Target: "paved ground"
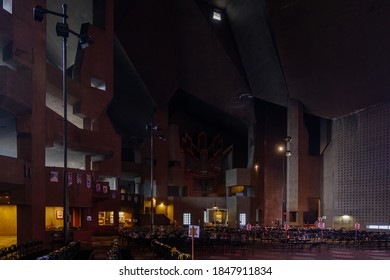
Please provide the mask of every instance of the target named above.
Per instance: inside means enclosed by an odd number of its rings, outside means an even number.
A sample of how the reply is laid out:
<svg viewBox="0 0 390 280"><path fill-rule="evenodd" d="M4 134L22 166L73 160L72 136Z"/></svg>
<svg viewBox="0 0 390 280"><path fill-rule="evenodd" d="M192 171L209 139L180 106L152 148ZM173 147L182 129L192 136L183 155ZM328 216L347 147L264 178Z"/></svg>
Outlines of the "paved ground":
<svg viewBox="0 0 390 280"><path fill-rule="evenodd" d="M266 248L259 246L251 246L244 248L227 248L220 247L206 248L195 248L195 259L208 260L237 260L241 259L254 260L390 260L390 248L386 250L370 249L359 249L339 247L320 248L297 250L283 250L275 248ZM93 237L92 242L92 247L85 251L85 257L97 260L102 260L107 259L108 253L112 247L114 240L119 238L116 236L108 236L104 237ZM149 247L133 246L119 242L120 255L122 259L131 259L146 260L155 259L154 253ZM14 242L14 236L7 239L2 239L5 248L10 242Z"/></svg>
<svg viewBox="0 0 390 280"><path fill-rule="evenodd" d="M204 260L390 260L390 249L385 250L337 247L304 249L301 250L297 249L287 250L278 248L255 246L250 246L243 248L216 247L210 248L195 248L195 259ZM133 246L127 246L127 244L119 243L120 250L122 259L131 259L146 260L155 259L155 255L152 249L143 247ZM100 250L96 250L95 259L105 258L107 255L107 250L100 248ZM190 253L191 249L183 253Z"/></svg>

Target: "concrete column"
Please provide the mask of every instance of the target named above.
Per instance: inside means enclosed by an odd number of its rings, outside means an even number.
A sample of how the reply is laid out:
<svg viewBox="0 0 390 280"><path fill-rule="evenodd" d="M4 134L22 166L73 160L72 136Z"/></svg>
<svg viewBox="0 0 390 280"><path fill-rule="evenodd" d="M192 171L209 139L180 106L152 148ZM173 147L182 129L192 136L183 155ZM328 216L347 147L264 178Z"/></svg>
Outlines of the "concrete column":
<svg viewBox="0 0 390 280"><path fill-rule="evenodd" d="M254 163L255 145L255 141L254 137L255 133L255 129L254 124L248 126L248 159L247 168L251 169L252 168Z"/></svg>
<svg viewBox="0 0 390 280"><path fill-rule="evenodd" d="M25 38L27 42L31 42L31 46L34 50L34 63L32 66L32 89L31 87L32 101L31 130L31 193L28 194L31 198L31 210L30 214L33 223L31 240L45 240L45 222L46 188L47 178L45 170L46 125L46 59L45 24L35 23L32 16L25 19L31 22L31 30L26 30ZM18 232L23 230L18 228Z"/></svg>
<svg viewBox="0 0 390 280"><path fill-rule="evenodd" d="M91 171L92 162L91 159L91 155L86 155L85 158L85 171Z"/></svg>
<svg viewBox="0 0 390 280"><path fill-rule="evenodd" d="M299 186L298 182L299 152L299 118L300 104L298 100L290 99L288 103L287 133L291 138L291 142L289 143L289 147L292 155L287 157L287 190L286 203L287 217L287 221L289 221L289 212L298 212L298 196Z"/></svg>

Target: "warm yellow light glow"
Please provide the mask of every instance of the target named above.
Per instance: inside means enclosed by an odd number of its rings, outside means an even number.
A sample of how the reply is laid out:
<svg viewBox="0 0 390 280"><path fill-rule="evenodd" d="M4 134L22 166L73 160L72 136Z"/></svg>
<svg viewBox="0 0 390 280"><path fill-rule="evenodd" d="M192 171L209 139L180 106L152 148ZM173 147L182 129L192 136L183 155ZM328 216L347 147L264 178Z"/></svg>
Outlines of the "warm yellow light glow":
<svg viewBox="0 0 390 280"><path fill-rule="evenodd" d="M345 221L347 221L351 220L352 217L348 215L345 215L341 216L341 219Z"/></svg>
<svg viewBox="0 0 390 280"><path fill-rule="evenodd" d="M278 151L280 152L282 152L286 149L282 146L278 146Z"/></svg>
<svg viewBox="0 0 390 280"><path fill-rule="evenodd" d="M258 165L260 164L255 164L255 167L254 165L255 169L256 173L258 171L260 166Z"/></svg>
<svg viewBox="0 0 390 280"><path fill-rule="evenodd" d="M0 235L12 236L16 236L17 234L17 207L14 205L0 205L0 216L1 222L0 231Z"/></svg>
<svg viewBox="0 0 390 280"><path fill-rule="evenodd" d="M232 195L243 192L245 189L245 187L243 186L235 186L231 187L231 193Z"/></svg>

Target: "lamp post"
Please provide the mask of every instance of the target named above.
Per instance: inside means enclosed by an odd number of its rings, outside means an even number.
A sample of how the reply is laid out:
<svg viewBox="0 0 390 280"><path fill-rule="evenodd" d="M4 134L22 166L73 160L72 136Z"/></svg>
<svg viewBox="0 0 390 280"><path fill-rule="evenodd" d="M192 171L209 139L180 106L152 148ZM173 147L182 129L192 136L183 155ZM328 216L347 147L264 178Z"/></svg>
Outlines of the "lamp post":
<svg viewBox="0 0 390 280"><path fill-rule="evenodd" d="M154 139L153 135L153 131L157 131L159 129L157 125L156 125L151 122L146 127L147 130L150 130L150 197L151 201L150 218L150 224L151 230L153 230L154 222L153 202L154 196L153 176L153 168L154 164L153 153L153 139Z"/></svg>
<svg viewBox="0 0 390 280"><path fill-rule="evenodd" d="M67 39L71 33L80 39L80 45L83 49L89 46L89 40L87 34L79 34L70 29L69 28L67 22L68 17L67 12L67 6L64 2L62 5L62 13L55 12L50 10L46 9L39 5L33 8L33 17L35 21L43 22L43 16L46 14L51 14L60 17L63 19L62 23L57 23L56 28L57 37L58 36L63 38L62 49L62 82L63 104L63 158L64 162L63 183L63 201L64 213L63 217L64 221L64 244L68 244L69 236L69 210L68 187L67 157L67 87L67 78L66 74L67 64Z"/></svg>

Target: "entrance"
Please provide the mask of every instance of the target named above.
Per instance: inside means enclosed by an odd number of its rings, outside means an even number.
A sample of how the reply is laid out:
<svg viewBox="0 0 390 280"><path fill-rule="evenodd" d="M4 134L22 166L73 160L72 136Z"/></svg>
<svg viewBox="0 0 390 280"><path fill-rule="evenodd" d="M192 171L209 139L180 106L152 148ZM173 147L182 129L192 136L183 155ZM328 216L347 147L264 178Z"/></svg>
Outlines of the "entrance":
<svg viewBox="0 0 390 280"><path fill-rule="evenodd" d="M227 224L228 218L227 209L226 209L215 207L211 208L206 208L204 212L204 222L206 226L226 226Z"/></svg>
<svg viewBox="0 0 390 280"><path fill-rule="evenodd" d="M1 219L0 228L0 248L8 247L14 244L17 244L17 207L14 205L0 205L0 221Z"/></svg>

